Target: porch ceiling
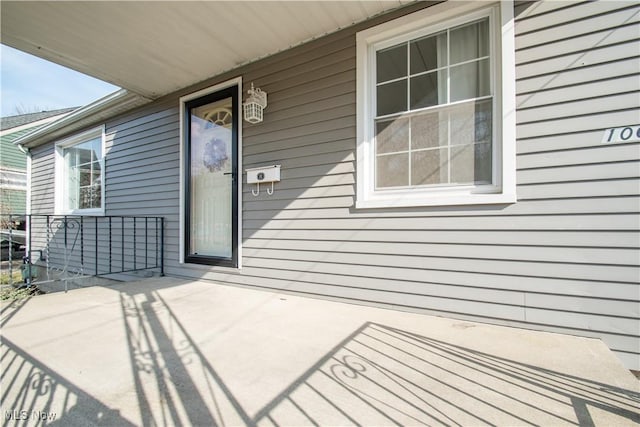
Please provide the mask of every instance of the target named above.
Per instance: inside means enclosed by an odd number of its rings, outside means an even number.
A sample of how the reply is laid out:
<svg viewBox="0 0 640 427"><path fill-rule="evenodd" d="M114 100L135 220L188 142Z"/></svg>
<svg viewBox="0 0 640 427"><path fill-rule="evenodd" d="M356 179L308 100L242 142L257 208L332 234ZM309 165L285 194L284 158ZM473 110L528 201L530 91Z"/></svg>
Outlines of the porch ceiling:
<svg viewBox="0 0 640 427"><path fill-rule="evenodd" d="M409 0L387 1L227 1L109 2L95 1L63 2L51 1L41 2L1 1L1 39L4 44L114 84L145 97L153 99L204 80L245 63L261 58L400 6Z"/></svg>

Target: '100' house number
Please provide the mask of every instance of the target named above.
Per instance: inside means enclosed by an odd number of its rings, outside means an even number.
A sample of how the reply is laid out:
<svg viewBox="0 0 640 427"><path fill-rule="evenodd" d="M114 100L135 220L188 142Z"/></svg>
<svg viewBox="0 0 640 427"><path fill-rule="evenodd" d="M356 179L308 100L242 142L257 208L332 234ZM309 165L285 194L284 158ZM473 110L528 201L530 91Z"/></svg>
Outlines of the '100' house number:
<svg viewBox="0 0 640 427"><path fill-rule="evenodd" d="M636 125L634 126L628 126L624 127L612 128L605 130L602 142L605 143L630 142L636 142L640 141L640 125Z"/></svg>

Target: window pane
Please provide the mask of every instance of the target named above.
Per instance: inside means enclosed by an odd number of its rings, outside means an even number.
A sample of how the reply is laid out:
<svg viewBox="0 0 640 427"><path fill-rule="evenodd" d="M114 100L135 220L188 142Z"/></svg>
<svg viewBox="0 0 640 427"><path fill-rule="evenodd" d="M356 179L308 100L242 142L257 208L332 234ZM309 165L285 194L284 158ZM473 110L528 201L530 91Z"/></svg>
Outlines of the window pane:
<svg viewBox="0 0 640 427"><path fill-rule="evenodd" d="M82 186L87 186L91 185L91 172L90 168L81 168L79 171L79 184L82 188Z"/></svg>
<svg viewBox="0 0 640 427"><path fill-rule="evenodd" d="M79 184L79 171L77 167L72 167L67 170L66 177L67 175L66 192L66 202L65 209L77 209L78 204ZM75 157L75 152L71 157Z"/></svg>
<svg viewBox="0 0 640 427"><path fill-rule="evenodd" d="M410 42L410 70L411 74L419 73L437 68L443 67L447 65L447 34L444 32L439 34Z"/></svg>
<svg viewBox="0 0 640 427"><path fill-rule="evenodd" d="M99 208L101 205L101 193L100 186L90 186L86 187L80 187L80 196L79 203L77 207L79 209L88 209Z"/></svg>
<svg viewBox="0 0 640 427"><path fill-rule="evenodd" d="M92 148L93 143L91 142L94 140L88 140L83 142L75 144L71 149L80 150L91 150Z"/></svg>
<svg viewBox="0 0 640 427"><path fill-rule="evenodd" d="M409 153L402 153L400 154L396 154L380 156L377 157L376 168L376 187L379 188L405 186L409 184L408 179L408 169Z"/></svg>
<svg viewBox="0 0 640 427"><path fill-rule="evenodd" d="M65 185L64 208L69 210L97 208L101 208L101 181L102 175L100 162L102 158L102 145L101 136L63 149L64 162L66 182Z"/></svg>
<svg viewBox="0 0 640 427"><path fill-rule="evenodd" d="M102 143L101 138L97 138L92 141L92 145L93 155L94 160L101 160L102 156Z"/></svg>
<svg viewBox="0 0 640 427"><path fill-rule="evenodd" d="M446 102L446 71L437 71L411 78L411 86L410 107L412 110L436 105Z"/></svg>
<svg viewBox="0 0 640 427"><path fill-rule="evenodd" d="M473 98L490 95L490 79L489 60L486 59L453 67L450 70L450 79L451 101L452 102Z"/></svg>
<svg viewBox="0 0 640 427"><path fill-rule="evenodd" d="M436 111L411 117L411 146L412 150L418 149L429 148L447 145L447 131L448 127L447 120L447 111Z"/></svg>
<svg viewBox="0 0 640 427"><path fill-rule="evenodd" d="M492 138L492 100L485 100L476 102L468 103L458 106L450 111L451 133L451 145L470 144L477 142L491 142Z"/></svg>
<svg viewBox="0 0 640 427"><path fill-rule="evenodd" d="M488 18L483 21L457 28L450 31L450 46L451 64L454 64L482 57L489 56L489 31Z"/></svg>
<svg viewBox="0 0 640 427"><path fill-rule="evenodd" d="M399 112L406 111L407 107L407 81L404 80L377 86L377 115L380 116Z"/></svg>
<svg viewBox="0 0 640 427"><path fill-rule="evenodd" d="M491 143L482 143L480 144L474 144L459 146L455 146L451 148L451 179L452 183L465 184L482 184L491 183L492 179L491 174L492 162Z"/></svg>
<svg viewBox="0 0 640 427"><path fill-rule="evenodd" d="M422 185L428 185L439 184L448 182L447 159L447 148L436 149L412 152L412 171L411 184L415 186Z"/></svg>
<svg viewBox="0 0 640 427"><path fill-rule="evenodd" d="M376 123L376 151L378 154L402 151L408 151L409 147L409 119L399 119L381 122Z"/></svg>
<svg viewBox="0 0 640 427"><path fill-rule="evenodd" d="M78 157L77 158L78 164L83 164L90 163L92 160L92 150L90 149L82 148L78 147L72 149L76 151Z"/></svg>
<svg viewBox="0 0 640 427"><path fill-rule="evenodd" d="M401 44L401 45L383 50L377 52L376 61L377 83L381 83L387 81L407 76L407 49L406 44Z"/></svg>
<svg viewBox="0 0 640 427"><path fill-rule="evenodd" d="M77 206L77 208L82 209L87 209L91 208L91 188L89 187L81 187L79 191L80 191L79 206Z"/></svg>
<svg viewBox="0 0 640 427"><path fill-rule="evenodd" d="M94 182L93 186L92 187L92 208L99 208L102 206L101 203L101 183L99 182Z"/></svg>

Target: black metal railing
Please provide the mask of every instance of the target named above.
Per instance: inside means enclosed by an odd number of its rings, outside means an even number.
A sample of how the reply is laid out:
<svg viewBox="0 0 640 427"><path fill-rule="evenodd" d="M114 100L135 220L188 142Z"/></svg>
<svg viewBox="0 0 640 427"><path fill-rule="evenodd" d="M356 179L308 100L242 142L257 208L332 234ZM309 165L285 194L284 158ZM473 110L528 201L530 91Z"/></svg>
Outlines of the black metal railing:
<svg viewBox="0 0 640 427"><path fill-rule="evenodd" d="M2 260L9 260L8 267L10 282L15 282L14 261L22 254L22 280L29 284L33 281L42 281L45 274L48 280L54 274L59 276L98 276L147 270L158 270L160 275L164 275L164 217L109 216L47 215L2 215L0 227L3 245Z"/></svg>

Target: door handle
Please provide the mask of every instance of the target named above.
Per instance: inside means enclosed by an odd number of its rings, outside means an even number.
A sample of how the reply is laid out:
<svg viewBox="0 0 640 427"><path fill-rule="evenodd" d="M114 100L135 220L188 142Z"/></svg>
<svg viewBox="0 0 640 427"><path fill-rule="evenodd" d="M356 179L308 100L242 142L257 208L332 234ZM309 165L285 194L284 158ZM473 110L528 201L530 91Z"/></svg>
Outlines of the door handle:
<svg viewBox="0 0 640 427"><path fill-rule="evenodd" d="M224 172L223 175L231 175L234 182L236 181L237 171L234 167L234 170L231 172Z"/></svg>

